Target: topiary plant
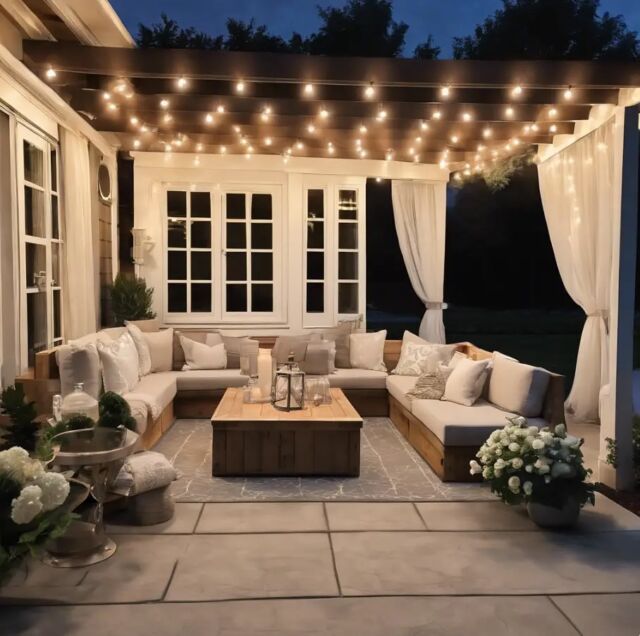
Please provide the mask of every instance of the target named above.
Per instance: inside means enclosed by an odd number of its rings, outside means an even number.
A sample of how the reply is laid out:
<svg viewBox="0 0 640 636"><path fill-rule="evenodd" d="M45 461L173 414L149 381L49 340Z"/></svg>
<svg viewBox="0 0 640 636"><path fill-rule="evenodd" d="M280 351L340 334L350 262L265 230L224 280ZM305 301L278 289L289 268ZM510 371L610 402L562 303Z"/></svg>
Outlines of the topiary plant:
<svg viewBox="0 0 640 636"><path fill-rule="evenodd" d="M136 430L136 424L135 420L132 416L130 407L126 400L114 392L108 391L103 394L99 401L99 415L98 426L114 428L123 425L127 428L134 431Z"/></svg>
<svg viewBox="0 0 640 636"><path fill-rule="evenodd" d="M151 309L153 293L153 288L147 287L145 280L134 276L129 276L119 273L109 290L113 315L117 325L122 325L125 321L151 319L155 317L155 313Z"/></svg>
<svg viewBox="0 0 640 636"><path fill-rule="evenodd" d="M9 418L9 424L0 432L2 436L0 443L0 451L15 446L20 446L32 453L35 449L40 426L36 420L37 414L35 403L26 400L22 384L10 386L3 390L0 396L0 411Z"/></svg>

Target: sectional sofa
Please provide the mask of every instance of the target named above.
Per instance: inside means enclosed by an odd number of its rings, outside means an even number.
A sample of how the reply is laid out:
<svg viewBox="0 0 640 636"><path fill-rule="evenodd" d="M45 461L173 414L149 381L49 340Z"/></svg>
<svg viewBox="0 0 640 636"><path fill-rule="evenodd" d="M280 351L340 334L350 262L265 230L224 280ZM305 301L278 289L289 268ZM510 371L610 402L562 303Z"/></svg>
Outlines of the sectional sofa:
<svg viewBox="0 0 640 636"><path fill-rule="evenodd" d="M387 372L365 369L341 368L329 376L331 386L342 388L350 401L362 416L389 416L399 431L425 460L443 481L470 481L469 462L492 430L505 426L507 417L517 414L493 405L485 395L471 406L430 399L410 399L407 395L417 381L415 376L393 375ZM177 369L149 374L142 377L134 390L124 396L130 404L144 448L151 448L172 425L176 418L210 418L226 387L242 387L249 380L238 368L181 371ZM52 396L60 391L60 376L56 349L37 353L35 366L31 373L19 378L29 398L35 401L41 414L50 412ZM539 426L564 422L564 377L545 371L549 377L540 414L528 421ZM384 347L384 361L387 369L394 370L400 357L402 341L386 340ZM493 354L468 343L458 343L455 348L473 361L491 358ZM97 337L117 339L125 328L114 328L84 337L79 343L95 341ZM273 348L276 337L256 337L260 348ZM183 335L197 339L202 332L182 330Z"/></svg>

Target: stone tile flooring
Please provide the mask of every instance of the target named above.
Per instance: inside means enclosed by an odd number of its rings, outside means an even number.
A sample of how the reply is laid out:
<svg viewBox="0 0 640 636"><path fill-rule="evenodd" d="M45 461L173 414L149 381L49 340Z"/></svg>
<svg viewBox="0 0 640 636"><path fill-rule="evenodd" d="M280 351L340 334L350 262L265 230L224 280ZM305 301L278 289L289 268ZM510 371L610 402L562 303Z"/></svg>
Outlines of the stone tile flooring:
<svg viewBox="0 0 640 636"><path fill-rule="evenodd" d="M294 501L414 501L489 500L493 498L487 486L476 483L443 483L400 434L388 418L365 418L361 439L361 475L357 478L211 478L211 428L209 420L178 420L154 448L168 457L182 475L172 486L172 493L178 502Z"/></svg>
<svg viewBox="0 0 640 636"><path fill-rule="evenodd" d="M599 495L596 508L584 510L579 527L573 532L545 532L530 524L522 511L494 502L355 503L315 502L178 504L174 522L130 531L117 526L109 528L119 547L113 558L92 568L72 570L55 569L33 561L0 590L0 632L14 635L67 636L119 634L165 636L177 634L225 636L283 635L413 636L439 634L541 635L636 636L640 633L640 519Z"/></svg>

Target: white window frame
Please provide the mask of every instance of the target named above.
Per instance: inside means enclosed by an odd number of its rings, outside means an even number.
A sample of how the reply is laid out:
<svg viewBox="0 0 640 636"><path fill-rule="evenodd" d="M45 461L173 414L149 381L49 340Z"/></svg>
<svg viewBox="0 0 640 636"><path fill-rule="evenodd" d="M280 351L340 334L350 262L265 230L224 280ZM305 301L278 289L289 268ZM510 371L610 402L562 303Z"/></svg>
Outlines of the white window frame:
<svg viewBox="0 0 640 636"><path fill-rule="evenodd" d="M163 319L166 324L202 324L227 326L257 324L281 324L283 320L284 302L285 295L283 289L283 265L285 261L283 235L282 210L282 185L231 183L222 185L205 183L193 184L181 182L163 183L162 196L163 241L162 250ZM273 286L273 312L226 312L226 193L257 194L267 194L272 196L272 220ZM187 195L187 246L190 229L190 191L209 192L211 196L212 252L212 313L168 312L168 222L167 195L168 191L185 191ZM189 276L191 259L187 258L187 306L189 306L191 280ZM248 233L251 220L247 217L244 222ZM250 215L250 202L247 200L247 214ZM270 281L254 281L258 283L267 283Z"/></svg>
<svg viewBox="0 0 640 636"><path fill-rule="evenodd" d="M22 370L29 367L28 346L27 297L32 294L41 293L35 285L26 285L26 247L28 243L45 247L45 287L44 291L47 305L46 328L46 342L40 343L46 349L64 342L64 301L63 297L64 263L63 253L64 241L63 203L60 194L61 173L60 168L60 150L57 144L20 123L16 124L16 169L18 204L18 235L19 279L20 299L19 303L20 347L20 366ZM25 186L43 192L44 238L26 234L25 213ZM24 173L24 141L43 152L43 182L42 186L26 180ZM58 203L58 239L52 238L51 207L52 196L56 196ZM52 273L53 269L52 244L59 244L59 280L57 285L53 284ZM60 336L54 338L54 292L58 292L60 305ZM57 190L53 189L51 169L51 153L54 149L56 154Z"/></svg>

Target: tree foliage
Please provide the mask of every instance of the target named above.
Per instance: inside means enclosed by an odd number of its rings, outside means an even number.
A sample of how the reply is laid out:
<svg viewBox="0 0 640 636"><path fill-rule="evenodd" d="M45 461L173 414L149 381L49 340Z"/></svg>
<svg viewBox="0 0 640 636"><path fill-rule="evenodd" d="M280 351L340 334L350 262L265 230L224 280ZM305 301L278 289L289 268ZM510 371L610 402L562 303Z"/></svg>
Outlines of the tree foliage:
<svg viewBox="0 0 640 636"><path fill-rule="evenodd" d="M350 0L342 7L318 7L320 25L317 31L305 37L295 32L287 39L269 32L267 26L229 18L226 23L226 34L214 36L193 27L184 28L164 13L159 22L148 26L139 24L137 42L141 48L183 48L217 50L289 53L302 53L333 56L397 57L403 53L408 24L394 21L392 0ZM415 49L415 58L432 59L438 56L440 49L434 44L432 36L428 36L427 40Z"/></svg>
<svg viewBox="0 0 640 636"><path fill-rule="evenodd" d="M503 0L503 7L477 25L473 34L465 37L454 38L453 53L455 58L499 60L510 59L565 59L586 60L609 59L613 60L638 59L640 55L640 44L636 33L629 30L622 16L615 16L608 13L599 14L600 0Z"/></svg>
<svg viewBox="0 0 640 636"><path fill-rule="evenodd" d="M110 295L113 315L117 325L123 325L124 321L152 319L155 315L151 308L152 304L153 288L148 288L144 279L130 276L119 273L110 289Z"/></svg>

